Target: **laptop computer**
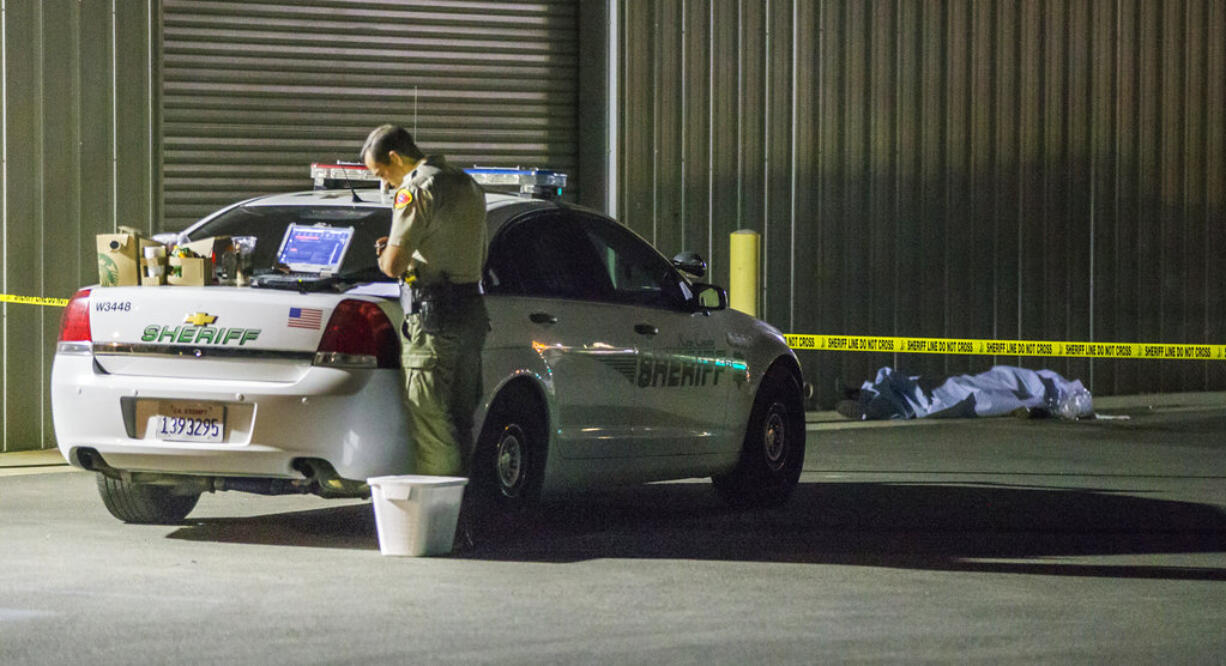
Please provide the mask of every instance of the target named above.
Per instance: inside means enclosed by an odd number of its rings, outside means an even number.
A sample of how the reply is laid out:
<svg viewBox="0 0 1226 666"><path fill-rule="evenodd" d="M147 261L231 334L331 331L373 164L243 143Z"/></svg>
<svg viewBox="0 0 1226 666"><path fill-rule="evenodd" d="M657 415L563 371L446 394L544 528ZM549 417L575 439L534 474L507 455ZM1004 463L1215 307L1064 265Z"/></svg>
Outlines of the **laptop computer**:
<svg viewBox="0 0 1226 666"><path fill-rule="evenodd" d="M355 232L354 227L315 226L292 223L287 228L276 254L276 265L288 267L289 273L278 272L255 276L252 281L253 286L279 288L301 288L306 284L336 275L339 271Z"/></svg>

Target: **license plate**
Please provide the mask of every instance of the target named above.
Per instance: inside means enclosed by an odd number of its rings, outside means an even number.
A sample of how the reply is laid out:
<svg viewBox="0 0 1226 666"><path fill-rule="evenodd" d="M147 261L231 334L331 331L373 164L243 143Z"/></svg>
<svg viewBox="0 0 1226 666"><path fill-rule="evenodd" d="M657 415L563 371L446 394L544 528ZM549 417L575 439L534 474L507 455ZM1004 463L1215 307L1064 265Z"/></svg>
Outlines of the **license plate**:
<svg viewBox="0 0 1226 666"><path fill-rule="evenodd" d="M225 405L202 403L161 402L152 423L155 438L168 441L219 443L223 441L225 426Z"/></svg>

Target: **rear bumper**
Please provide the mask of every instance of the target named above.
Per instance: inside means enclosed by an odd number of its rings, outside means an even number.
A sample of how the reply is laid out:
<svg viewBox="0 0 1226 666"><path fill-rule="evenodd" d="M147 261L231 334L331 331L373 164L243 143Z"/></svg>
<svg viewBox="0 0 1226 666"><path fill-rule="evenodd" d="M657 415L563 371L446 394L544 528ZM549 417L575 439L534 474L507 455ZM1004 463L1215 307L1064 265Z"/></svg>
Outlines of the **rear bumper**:
<svg viewBox="0 0 1226 666"><path fill-rule="evenodd" d="M266 382L110 375L100 370L89 353L60 353L54 359L51 388L53 422L60 451L68 461L76 463L75 449L86 447L96 450L111 468L127 471L177 474L303 478L291 465L298 458L315 458L327 461L341 477L358 480L380 475L412 473L413 455L402 399L401 373L397 370L311 368L293 382ZM221 444L161 441L141 420L149 414L148 404L162 399L225 404L227 427Z"/></svg>

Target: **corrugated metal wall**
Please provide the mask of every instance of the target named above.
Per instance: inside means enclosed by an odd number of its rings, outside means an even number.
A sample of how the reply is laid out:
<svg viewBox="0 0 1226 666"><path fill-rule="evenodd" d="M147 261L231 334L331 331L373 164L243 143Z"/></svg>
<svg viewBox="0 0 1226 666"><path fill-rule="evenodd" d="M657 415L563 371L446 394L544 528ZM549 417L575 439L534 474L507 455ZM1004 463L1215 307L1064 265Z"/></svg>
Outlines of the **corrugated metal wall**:
<svg viewBox="0 0 1226 666"><path fill-rule="evenodd" d="M304 0L292 3L233 0L163 0L163 99L165 227L178 230L218 207L253 194L307 188L309 162L332 159L353 160L369 130L386 121L414 128L426 152L442 152L456 165L548 166L577 174L578 31L577 0L478 2L467 0Z"/></svg>
<svg viewBox="0 0 1226 666"><path fill-rule="evenodd" d="M791 332L1219 343L1226 340L1226 299L1214 280L1226 243L1226 2L973 1L637 0L618 4L618 215L666 252L688 246L708 253L716 281L727 283L727 234L741 227L764 233L764 318ZM427 147L470 161L546 163L568 169L576 158L576 55L593 46L575 42L575 1L402 3L385 0L279 3L167 0L0 0L3 17L3 212L0 293L62 297L95 278L93 235L126 224L156 231L182 226L209 209L249 193L301 187L303 164L319 157L349 157L370 126L387 118L411 123L409 87L418 84L418 128ZM47 384L60 310L0 303L0 393L3 397L0 451L52 445ZM1226 367L1219 363L1028 359L1090 381L1096 394L1226 388ZM837 398L836 382L857 385L886 363L929 375L974 370L1019 359L821 353L802 357L822 405ZM220 172L236 163L249 169L237 180ZM410 57L429 74L401 74ZM164 167L167 223L160 221ZM164 9L165 62L159 54ZM450 54L415 58L433 48Z"/></svg>
<svg viewBox="0 0 1226 666"><path fill-rule="evenodd" d="M117 223L152 230L153 179L151 134L150 33L152 3L145 0L4 0L2 5L3 157L2 219L0 229L0 293L28 296L69 297L79 285L97 281L94 234L113 231ZM60 308L0 303L0 396L0 451L39 449L53 444L48 384L60 316Z"/></svg>
<svg viewBox="0 0 1226 666"><path fill-rule="evenodd" d="M638 0L620 4L619 215L666 252L691 247L709 253L715 280L727 284L728 233L743 227L763 233L764 318L790 332L985 338L1193 343L1226 343L1226 302L1215 272L1226 249L1226 4L1218 0L976 2L971 0ZM1044 359L809 352L801 358L820 404L832 405L842 384L856 386L886 364L929 376L981 370L999 362L1051 368L1084 381L1098 394L1226 389L1223 363Z"/></svg>

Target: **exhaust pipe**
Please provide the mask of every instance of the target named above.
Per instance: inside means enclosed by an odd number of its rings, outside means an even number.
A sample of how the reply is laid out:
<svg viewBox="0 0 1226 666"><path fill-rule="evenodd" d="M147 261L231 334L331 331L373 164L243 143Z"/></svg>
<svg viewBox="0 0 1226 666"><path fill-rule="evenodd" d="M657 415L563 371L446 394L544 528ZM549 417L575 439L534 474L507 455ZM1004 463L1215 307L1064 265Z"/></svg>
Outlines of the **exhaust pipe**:
<svg viewBox="0 0 1226 666"><path fill-rule="evenodd" d="M73 464L87 471L96 471L97 460L100 460L100 456L92 449L78 448L73 451L71 456Z"/></svg>
<svg viewBox="0 0 1226 666"><path fill-rule="evenodd" d="M293 494L307 494L311 492L310 485L287 479L269 479L234 477L213 477L212 482L212 491L234 491L271 496Z"/></svg>
<svg viewBox="0 0 1226 666"><path fill-rule="evenodd" d="M82 447L73 450L70 454L70 460L72 464L87 471L97 472L112 478L120 478L120 472L108 465L102 457L95 449Z"/></svg>
<svg viewBox="0 0 1226 666"><path fill-rule="evenodd" d="M70 453L72 464L85 470L100 473L109 477L129 481L193 489L198 492L234 491L265 495L315 494L325 497L357 497L366 498L370 496L370 489L364 482L341 478L327 461L321 459L299 458L292 461L290 468L303 475L303 479L186 476L155 473L122 471L112 468L94 448L80 447Z"/></svg>
<svg viewBox="0 0 1226 666"><path fill-rule="evenodd" d="M314 492L325 498L336 497L360 497L365 498L370 496L370 490L365 482L348 479L339 476L331 464L324 459L304 458L298 458L292 462L291 467L303 475L315 489Z"/></svg>

